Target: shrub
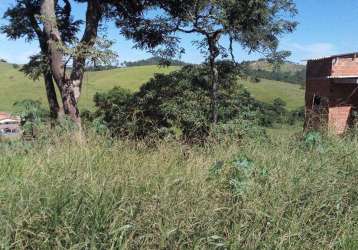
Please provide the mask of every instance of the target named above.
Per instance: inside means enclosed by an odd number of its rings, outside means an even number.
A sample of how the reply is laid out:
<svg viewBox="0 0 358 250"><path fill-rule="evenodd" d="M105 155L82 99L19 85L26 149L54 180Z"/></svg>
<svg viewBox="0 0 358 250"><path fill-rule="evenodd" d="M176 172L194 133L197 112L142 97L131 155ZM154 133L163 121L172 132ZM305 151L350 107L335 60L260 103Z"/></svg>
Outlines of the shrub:
<svg viewBox="0 0 358 250"><path fill-rule="evenodd" d="M208 77L208 70L206 66L185 66L180 70L167 75L159 74L142 86L138 93L131 95L125 90L118 88L113 89L107 93L97 93L94 99L97 109L95 117L102 117L104 122L114 135L129 136L136 138L141 138L153 136L161 136L174 135L179 136L188 141L201 140L207 137L210 131L210 85ZM237 83L237 70L233 64L226 62L222 62L218 64L219 70L220 87L219 100L219 120L223 123L239 118L245 118L245 113L257 110L263 105L251 97L250 93L248 92Z"/></svg>
<svg viewBox="0 0 358 250"><path fill-rule="evenodd" d="M156 74L150 81L143 85L137 93L131 94L126 90L119 88L115 88L106 93L97 93L94 98L97 110L93 115L85 114L90 120L102 121L106 125L113 135L120 136L128 136L132 138L139 138L175 136L190 142L206 140L212 128L210 119L211 115L211 85L208 77L209 73L206 65L195 66L189 65L168 75ZM228 126L237 126L238 121L242 122L255 120L256 124L262 126L271 126L278 122L282 122L284 116L288 113L285 108L286 104L282 99L275 99L272 105L255 100L248 91L237 82L238 68L233 63L226 61L218 62L219 80L219 100L218 111L220 124L229 124Z"/></svg>
<svg viewBox="0 0 358 250"><path fill-rule="evenodd" d="M34 129L39 126L45 121L49 118L49 112L43 108L42 109L41 103L40 101L36 101L29 99L24 99L26 100L19 101L14 103L14 105L18 111L17 114L21 117L22 123L22 130L23 128L25 134L28 133L32 135L34 134Z"/></svg>
<svg viewBox="0 0 358 250"><path fill-rule="evenodd" d="M217 173L223 175L222 183L224 188L230 191L236 200L241 197L240 196L249 191L253 177L254 169L254 162L249 158L245 155L240 154L233 157L233 159L229 161L224 165L227 168L221 168L223 169Z"/></svg>
<svg viewBox="0 0 358 250"><path fill-rule="evenodd" d="M234 141L239 142L245 138L258 139L263 138L267 138L267 136L264 128L260 126L258 120L240 119L229 121L226 123L220 123L216 125L212 126L210 133L210 139L214 141L215 143L228 141L230 142Z"/></svg>
<svg viewBox="0 0 358 250"><path fill-rule="evenodd" d="M305 118L305 109L303 106L289 112L287 118L288 118L287 121L290 125L294 125L297 122L303 122Z"/></svg>

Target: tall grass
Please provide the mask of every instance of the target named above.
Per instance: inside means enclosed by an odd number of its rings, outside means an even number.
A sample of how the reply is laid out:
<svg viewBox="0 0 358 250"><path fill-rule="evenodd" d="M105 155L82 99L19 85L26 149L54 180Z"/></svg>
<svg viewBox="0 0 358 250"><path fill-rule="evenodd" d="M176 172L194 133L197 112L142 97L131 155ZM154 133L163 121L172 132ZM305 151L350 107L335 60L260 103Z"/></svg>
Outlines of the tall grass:
<svg viewBox="0 0 358 250"><path fill-rule="evenodd" d="M69 136L52 136L45 140L32 143L1 144L0 165L0 248L5 249L178 249L356 249L358 245L358 154L358 139L314 138L303 140L292 137L277 137L273 140L251 140L238 143L225 143L202 146L189 146L170 141L163 141L149 147L143 143L114 140L99 136L89 135L85 145L71 144Z"/></svg>

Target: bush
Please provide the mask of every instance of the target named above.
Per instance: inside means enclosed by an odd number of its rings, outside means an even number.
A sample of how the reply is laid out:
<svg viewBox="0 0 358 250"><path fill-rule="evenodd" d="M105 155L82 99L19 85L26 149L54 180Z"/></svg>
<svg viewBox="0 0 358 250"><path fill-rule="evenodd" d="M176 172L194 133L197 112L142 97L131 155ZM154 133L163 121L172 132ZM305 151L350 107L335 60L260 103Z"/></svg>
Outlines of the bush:
<svg viewBox="0 0 358 250"><path fill-rule="evenodd" d="M93 115L84 115L92 121L96 119L98 128L98 122L102 121L112 134L116 136L127 136L140 139L144 138L173 136L191 142L205 140L210 133L211 128L211 85L209 79L209 68L205 65L197 66L189 65L168 75L160 74L155 75L150 81L143 85L137 93L131 94L126 90L117 87L106 93L97 93L94 98L97 110ZM218 62L219 80L219 98L218 111L220 124L233 124L246 121L254 121L261 126L271 126L278 122L283 122L287 114L286 103L281 99L275 99L272 105L255 100L248 91L237 82L238 69L233 63L226 61Z"/></svg>
<svg viewBox="0 0 358 250"><path fill-rule="evenodd" d="M208 77L208 70L206 66L187 66L179 70L168 75L158 74L152 79L141 87L140 91L132 95L128 91L118 88L113 89L107 93L97 93L94 99L97 108L94 117L102 117L104 123L114 135L127 136L138 138L157 136L163 137L169 135L179 136L187 141L201 140L207 137L210 131L210 85ZM234 65L227 62L223 62L218 64L220 77L219 108L219 120L223 123L237 118L250 111L258 110L262 105L258 102L244 89L236 82L236 69Z"/></svg>
<svg viewBox="0 0 358 250"><path fill-rule="evenodd" d="M49 112L42 107L40 101L36 101L29 99L24 99L26 100L19 101L15 103L14 104L14 105L18 111L17 114L21 117L22 123L22 130L23 128L25 134L29 134L34 135L34 129L39 126L49 118Z"/></svg>
<svg viewBox="0 0 358 250"><path fill-rule="evenodd" d="M20 111L16 112L19 114L22 119L22 120L30 122L40 122L46 120L49 116L49 112L46 110L41 106L41 102L37 100L25 99L26 100L19 101L14 103L14 107Z"/></svg>
<svg viewBox="0 0 358 250"><path fill-rule="evenodd" d="M297 122L303 122L305 118L305 109L303 106L289 112L288 114L288 118L287 122L291 125L293 125Z"/></svg>
<svg viewBox="0 0 358 250"><path fill-rule="evenodd" d="M210 133L210 140L216 143L219 142L221 143L226 141L230 142L234 141L235 142L239 142L245 138L256 139L264 138L265 140L267 137L266 132L264 128L260 126L258 120L240 119L229 121L226 123L221 123L212 126Z"/></svg>

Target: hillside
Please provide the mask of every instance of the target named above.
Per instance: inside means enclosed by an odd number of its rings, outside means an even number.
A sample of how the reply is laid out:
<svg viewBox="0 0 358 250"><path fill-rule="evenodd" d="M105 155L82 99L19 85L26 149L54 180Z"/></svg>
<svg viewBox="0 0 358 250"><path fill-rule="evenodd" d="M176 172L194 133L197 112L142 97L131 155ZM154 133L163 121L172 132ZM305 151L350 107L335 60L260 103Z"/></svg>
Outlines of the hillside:
<svg viewBox="0 0 358 250"><path fill-rule="evenodd" d="M299 107L304 105L304 91L299 85L282 82L263 79L258 83L254 83L247 81L242 81L243 84L256 99L266 102L271 103L274 99L279 97L284 100L287 104L287 108L291 110Z"/></svg>
<svg viewBox="0 0 358 250"><path fill-rule="evenodd" d="M107 71L90 72L86 74L83 92L80 103L80 108L92 108L93 104L92 99L95 93L108 90L115 86L119 86L134 91L136 90L156 73L168 73L178 68L175 65L168 68L160 68L157 66L142 66L136 67L121 68ZM27 99L32 99L41 101L41 103L46 104L45 90L42 81L38 81L34 82L27 78L10 64L0 63L0 110L5 111L13 111L13 103L20 100ZM240 82L245 85L252 94L258 99L266 102L270 102L275 98L279 97L286 101L290 110L303 105L303 101L304 91L297 85L282 82L263 80L259 83L253 83L241 80Z"/></svg>
<svg viewBox="0 0 358 250"><path fill-rule="evenodd" d="M286 62L280 66L280 70L284 72L289 72L294 73L305 69L307 67L304 65L291 62ZM273 65L265 60L261 59L261 60L254 61L250 61L248 62L251 68L257 70L259 69L263 70L272 71L273 69Z"/></svg>
<svg viewBox="0 0 358 250"><path fill-rule="evenodd" d="M130 62L126 62L126 61L123 63L126 67L143 66L159 65L164 63L167 64L167 63L171 65L172 66L181 66L188 65L188 63L179 60L173 59L166 59L156 56L155 57L151 57L147 59Z"/></svg>
<svg viewBox="0 0 358 250"><path fill-rule="evenodd" d="M154 73L167 73L177 68L178 67L161 68L154 66L144 66L142 67L121 68L108 71L89 72L85 77L83 93L81 98L80 105L81 108L93 106L92 98L96 92L109 90L116 86L120 86L134 91L138 89L141 85L152 77ZM23 73L12 67L12 65L4 63L0 63L0 110L9 111L13 111L13 103L20 100L27 99L32 99L41 101L41 103L46 104L46 99L44 86L42 81L33 82L33 81L25 77Z"/></svg>

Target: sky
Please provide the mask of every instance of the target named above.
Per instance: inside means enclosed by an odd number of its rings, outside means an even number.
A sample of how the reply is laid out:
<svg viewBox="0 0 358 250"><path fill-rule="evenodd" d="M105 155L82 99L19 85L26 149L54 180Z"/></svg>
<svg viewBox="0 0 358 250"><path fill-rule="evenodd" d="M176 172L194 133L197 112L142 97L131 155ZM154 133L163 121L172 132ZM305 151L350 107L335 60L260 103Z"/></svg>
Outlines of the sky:
<svg viewBox="0 0 358 250"><path fill-rule="evenodd" d="M358 0L295 0L299 13L294 19L300 23L294 33L282 36L280 40L280 49L285 50L290 50L292 54L289 60L298 63L303 63L308 59L344 53L354 52L358 51ZM7 60L8 62L21 64L28 62L28 57L38 52L38 42L36 41L29 43L22 39L14 41L8 40L4 34L0 34L0 58ZM105 33L107 37L116 42L112 49L119 55L118 62L129 61L134 61L150 57L152 55L141 50L134 49L132 42L123 38L113 24L107 24ZM200 52L191 42L201 37L194 35L181 35L181 44L185 49L186 53L182 55L181 60L191 63L199 63L203 61L204 57ZM235 55L238 60L253 60L262 57L260 54L250 54L239 47L235 47ZM15 0L0 0L0 17L2 17L6 9L15 3ZM79 17L84 17L85 5L79 5L74 8L75 15ZM6 24L6 20L0 18L0 25Z"/></svg>

